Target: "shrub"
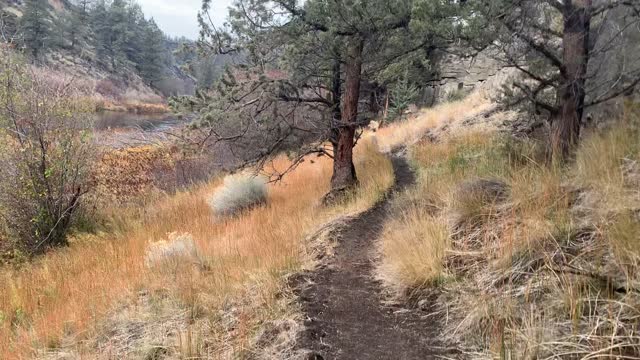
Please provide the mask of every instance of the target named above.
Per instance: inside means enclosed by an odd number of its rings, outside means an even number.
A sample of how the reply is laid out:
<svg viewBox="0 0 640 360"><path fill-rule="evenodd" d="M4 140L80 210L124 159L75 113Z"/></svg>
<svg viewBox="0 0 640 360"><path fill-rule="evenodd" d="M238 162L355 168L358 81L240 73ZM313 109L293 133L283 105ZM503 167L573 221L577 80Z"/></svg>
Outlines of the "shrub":
<svg viewBox="0 0 640 360"><path fill-rule="evenodd" d="M62 81L50 82L33 74L22 60L0 49L0 140L3 144L0 160L0 208L5 210L2 214L4 225L10 232L17 246L31 253L41 252L48 247L66 244L68 233L79 211L82 199L88 190L88 169L92 153L88 125L80 116L87 111L78 97L72 83Z"/></svg>
<svg viewBox="0 0 640 360"><path fill-rule="evenodd" d="M103 79L98 81L95 86L95 92L105 97L116 100L120 100L122 96L122 86L119 86L114 80L106 78L108 79Z"/></svg>
<svg viewBox="0 0 640 360"><path fill-rule="evenodd" d="M456 89L458 90L453 90L447 93L446 98L446 102L457 102L463 100L469 94L463 89Z"/></svg>
<svg viewBox="0 0 640 360"><path fill-rule="evenodd" d="M158 266L168 265L172 263L193 262L197 261L198 257L196 246L192 237L190 234L181 234L173 233L168 236L168 241L161 241L150 244L145 255L145 264L149 269Z"/></svg>
<svg viewBox="0 0 640 360"><path fill-rule="evenodd" d="M410 106L415 100L419 91L418 87L410 83L409 80L408 74L405 74L404 78L397 82L395 86L391 90L391 105L389 113L392 120L400 118L408 110Z"/></svg>
<svg viewBox="0 0 640 360"><path fill-rule="evenodd" d="M236 175L234 176L229 176L224 180L224 184L211 198L209 202L211 207L216 214L221 215L234 215L241 211L266 202L267 198L267 187L264 178L244 175Z"/></svg>

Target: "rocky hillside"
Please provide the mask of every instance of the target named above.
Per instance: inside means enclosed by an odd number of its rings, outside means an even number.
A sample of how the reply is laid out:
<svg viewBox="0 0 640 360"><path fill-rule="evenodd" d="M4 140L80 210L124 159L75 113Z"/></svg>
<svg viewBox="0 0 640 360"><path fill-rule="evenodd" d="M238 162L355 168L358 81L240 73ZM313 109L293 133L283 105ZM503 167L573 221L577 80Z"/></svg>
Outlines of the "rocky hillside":
<svg viewBox="0 0 640 360"><path fill-rule="evenodd" d="M103 7L92 1L50 0L44 4L27 0L0 0L0 42L9 43L11 47L26 54L31 62L40 68L45 68L47 75L59 78L73 78L78 87L110 108L116 109L127 103L162 103L167 96L193 93L196 81L184 72L180 61L172 52L187 40L170 39L163 34L152 19L146 19L139 6L120 1ZM120 22L124 30L117 32L116 22Z"/></svg>

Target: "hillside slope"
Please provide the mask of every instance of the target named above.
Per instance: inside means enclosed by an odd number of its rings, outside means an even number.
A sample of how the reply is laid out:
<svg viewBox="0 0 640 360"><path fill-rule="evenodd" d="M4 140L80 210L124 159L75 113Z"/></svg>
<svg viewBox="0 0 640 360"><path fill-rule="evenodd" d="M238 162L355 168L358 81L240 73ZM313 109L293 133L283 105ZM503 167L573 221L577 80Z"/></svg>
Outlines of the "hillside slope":
<svg viewBox="0 0 640 360"><path fill-rule="evenodd" d="M34 34L43 39L43 50L37 58L29 57L33 64L52 78L65 79L73 79L77 87L92 97L105 108L111 110L120 110L132 103L162 103L167 96L193 93L196 81L183 71L179 62L171 53L187 40L169 39L163 35L151 19L145 19L139 7L133 5L123 8L131 19L122 21L129 29L125 39L140 39L126 45L127 59L114 60L117 55L110 49L103 49L99 32L112 30L116 25L105 23L109 30L97 30L101 25L96 22L101 16L96 5L85 9L81 7L83 3L76 3L60 0L50 0L47 19L42 20L49 33ZM0 5L0 26L2 36L0 42L10 43L12 48L30 53L27 49L28 42L24 39L26 35L22 23L27 4L22 0L1 0ZM152 31L150 35L142 31Z"/></svg>
<svg viewBox="0 0 640 360"><path fill-rule="evenodd" d="M545 164L545 144L530 138L514 137L510 127L503 127L504 114L487 118L474 110L448 124L437 120L453 110L486 107L470 98L463 107L446 105L418 117L418 121L396 125L382 132L399 132L399 141L411 141L410 160L418 173L417 184L396 199L392 221L387 222L379 247L380 260L376 275L386 286L393 300L414 303L420 311L441 321L439 338L460 351L458 359L612 358L635 359L640 353L640 338L636 332L640 311L637 276L640 262L639 176L640 146L640 112L636 104L627 103L622 117L615 120L615 126L601 131L587 130L574 162L562 167ZM433 127L416 136L416 123L432 123Z"/></svg>

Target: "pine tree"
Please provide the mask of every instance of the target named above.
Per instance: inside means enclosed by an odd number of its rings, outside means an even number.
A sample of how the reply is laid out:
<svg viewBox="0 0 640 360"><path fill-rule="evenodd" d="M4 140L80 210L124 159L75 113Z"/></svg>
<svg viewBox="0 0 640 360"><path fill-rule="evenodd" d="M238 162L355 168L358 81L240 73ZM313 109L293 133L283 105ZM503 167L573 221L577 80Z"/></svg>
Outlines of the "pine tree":
<svg viewBox="0 0 640 360"><path fill-rule="evenodd" d="M25 3L24 13L20 23L20 30L23 36L23 44L25 48L31 55L34 59L38 59L42 52L51 45L52 23L52 8L47 0L26 0Z"/></svg>
<svg viewBox="0 0 640 360"><path fill-rule="evenodd" d="M110 33L111 37L110 41L111 51L111 60L112 70L116 70L120 67L129 65L128 58L128 47L130 39L133 35L130 31L131 26L128 21L129 19L129 15L127 7L127 2L124 0L113 0L109 9L109 17Z"/></svg>
<svg viewBox="0 0 640 360"><path fill-rule="evenodd" d="M94 47L96 51L97 61L103 64L108 64L113 54L113 49L111 41L110 22L108 9L105 0L99 0L92 12L91 17L91 30L94 35Z"/></svg>
<svg viewBox="0 0 640 360"><path fill-rule="evenodd" d="M18 32L19 22L19 18L12 12L5 9L0 10L0 42L9 43L13 43L15 39Z"/></svg>
<svg viewBox="0 0 640 360"><path fill-rule="evenodd" d="M68 21L69 27L68 32L68 39L71 49L76 49L78 46L83 48L86 44L90 35L90 10L92 2L91 0L77 0L73 1L68 14L69 19Z"/></svg>
<svg viewBox="0 0 640 360"><path fill-rule="evenodd" d="M128 61L135 66L137 71L141 72L141 65L143 61L145 43L149 24L145 18L142 10L139 5L134 3L129 7L127 9L126 27L124 27L125 36L123 40L124 42L124 52Z"/></svg>
<svg viewBox="0 0 640 360"><path fill-rule="evenodd" d="M227 33L214 28L207 19L212 0L204 0L199 20L202 29L200 47L202 51L223 54L237 53L246 54L246 59L235 71L249 73L242 76L243 80L215 92L202 113L202 123L217 126L226 120L239 124L257 124L263 143L273 141L280 147L285 142L282 138L299 139L300 126L288 124L289 119L280 114L291 112L292 106L302 112L301 117L308 116L320 120L301 130L317 135L317 145L311 149L307 146L301 147L300 153L329 153L333 159L334 166L331 184L332 192L338 193L357 184L353 153L358 127L363 117L359 110L360 96L366 85L376 82L382 72L417 52L424 57L436 41L445 41L451 28L462 22L450 10L460 7L454 2L435 0L384 0L346 1L308 0L304 2L275 0L250 0L238 1L230 13L230 27ZM419 3L424 3L425 7L438 10L437 15L420 26L412 26L414 9ZM274 152L270 149L258 153L259 158ZM328 141L333 148L328 151L322 146ZM249 102L236 100L252 98Z"/></svg>
<svg viewBox="0 0 640 360"><path fill-rule="evenodd" d="M164 35L153 19L150 19L144 29L143 39L142 56L140 67L140 73L142 77L152 85L162 79L164 75L164 57L166 56L165 41Z"/></svg>

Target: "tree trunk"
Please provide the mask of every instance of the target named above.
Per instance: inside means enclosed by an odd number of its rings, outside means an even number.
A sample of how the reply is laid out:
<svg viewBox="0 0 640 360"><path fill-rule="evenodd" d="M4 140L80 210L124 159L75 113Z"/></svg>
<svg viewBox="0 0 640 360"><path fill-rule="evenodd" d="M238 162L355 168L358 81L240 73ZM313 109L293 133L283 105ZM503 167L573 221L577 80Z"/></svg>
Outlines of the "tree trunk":
<svg viewBox="0 0 640 360"><path fill-rule="evenodd" d="M589 52L590 13L592 0L565 0L563 11L564 22L563 39L563 58L564 68L562 72L562 82L557 94L557 104L558 112L552 115L551 144L553 161L563 161L570 157L579 141L581 124L584 109L585 95L585 85Z"/></svg>
<svg viewBox="0 0 640 360"><path fill-rule="evenodd" d="M338 140L334 155L334 169L333 176L331 180L331 187L332 191L339 191L357 185L357 178L353 158L354 139L357 123L358 107L360 92L361 75L362 65L363 40L359 38L354 40L350 45L346 66L345 93L342 111L342 120L338 125Z"/></svg>
<svg viewBox="0 0 640 360"><path fill-rule="evenodd" d="M341 80L341 63L340 59L337 55L333 61L332 76L332 114L330 132L330 139L333 149L333 154L337 154L338 150L339 133L340 125L342 121L341 99L342 95L341 88L342 85Z"/></svg>

